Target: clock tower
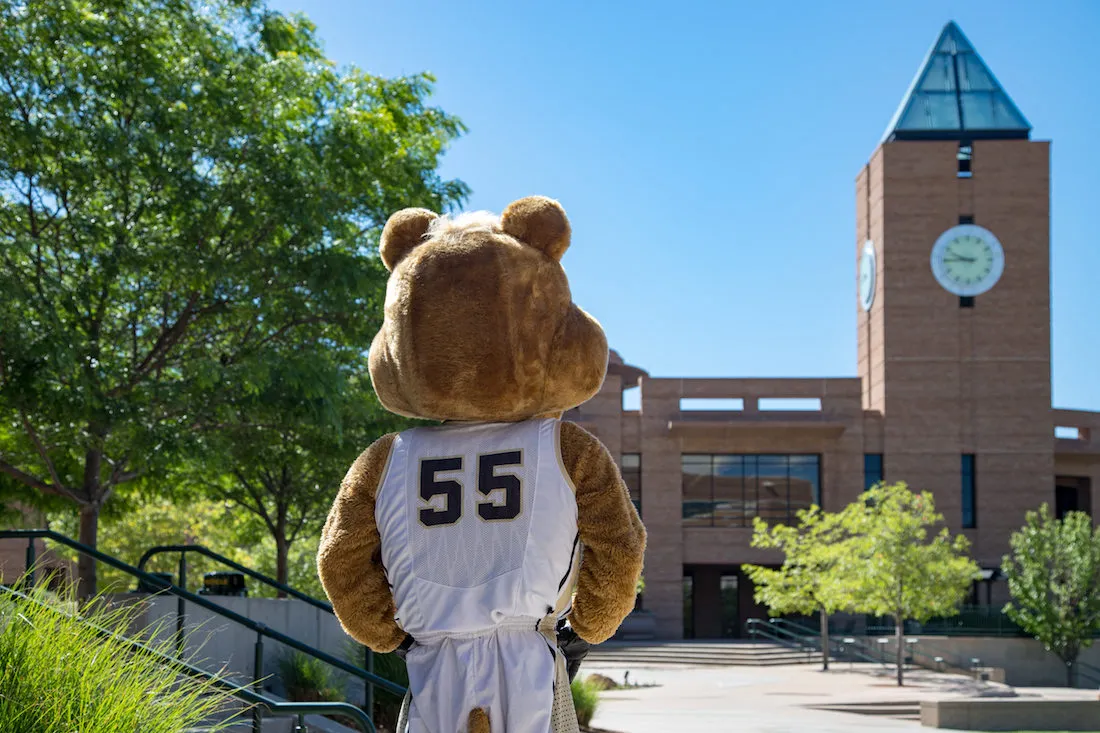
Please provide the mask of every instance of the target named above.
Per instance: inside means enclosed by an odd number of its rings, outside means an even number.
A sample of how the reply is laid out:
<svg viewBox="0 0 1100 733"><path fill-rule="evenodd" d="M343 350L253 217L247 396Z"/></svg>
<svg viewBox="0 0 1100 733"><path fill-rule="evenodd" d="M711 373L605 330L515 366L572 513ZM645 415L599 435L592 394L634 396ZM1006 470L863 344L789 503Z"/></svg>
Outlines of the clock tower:
<svg viewBox="0 0 1100 733"><path fill-rule="evenodd" d="M1051 406L1049 142L1030 140L1031 127L957 25L948 23L928 53L880 143L856 180L856 259L859 367L865 411L880 415L881 435L869 431L865 453L880 454L884 479L931 491L951 530L970 537L973 557L983 568L998 568L1011 532L1023 524L1025 512L1048 500L1054 468L1054 438Z"/></svg>

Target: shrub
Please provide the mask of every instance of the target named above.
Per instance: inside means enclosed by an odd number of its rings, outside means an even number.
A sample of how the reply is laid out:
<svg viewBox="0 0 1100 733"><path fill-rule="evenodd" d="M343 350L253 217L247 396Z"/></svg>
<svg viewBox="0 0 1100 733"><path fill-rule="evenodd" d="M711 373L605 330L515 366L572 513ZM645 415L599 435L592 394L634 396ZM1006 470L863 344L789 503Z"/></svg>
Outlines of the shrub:
<svg viewBox="0 0 1100 733"><path fill-rule="evenodd" d="M279 673L289 700L303 702L344 701L339 678L331 667L324 661L292 649L278 660Z"/></svg>
<svg viewBox="0 0 1100 733"><path fill-rule="evenodd" d="M183 676L180 668L157 655L175 656L174 638L153 628L141 630L148 651L136 649L121 638L106 636L91 625L120 636L128 635L140 610L137 606L111 607L99 597L79 612L70 589L57 596L36 588L23 597L0 590L0 714L4 733L42 733L46 731L109 731L113 733L181 733L201 724L214 731L226 728L234 714L227 708L233 698L207 681Z"/></svg>
<svg viewBox="0 0 1100 733"><path fill-rule="evenodd" d="M579 724L583 726L589 725L597 710L599 703L599 686L588 679L575 678L571 684L572 697Z"/></svg>

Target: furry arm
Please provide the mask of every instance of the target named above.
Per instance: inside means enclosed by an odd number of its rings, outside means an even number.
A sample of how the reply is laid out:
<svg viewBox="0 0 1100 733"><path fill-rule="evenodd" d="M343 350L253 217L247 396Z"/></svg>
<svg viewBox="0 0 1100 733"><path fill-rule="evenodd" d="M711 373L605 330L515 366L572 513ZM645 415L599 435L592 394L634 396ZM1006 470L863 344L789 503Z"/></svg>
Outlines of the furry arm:
<svg viewBox="0 0 1100 733"><path fill-rule="evenodd" d="M576 595L569 621L580 637L591 644L598 644L611 637L634 607L637 582L642 572L647 534L629 496L629 492L611 455L600 441L577 424L562 421L560 447L564 466L576 489L579 534L583 549Z"/></svg>
<svg viewBox="0 0 1100 733"><path fill-rule="evenodd" d="M351 467L344 479L322 532L317 559L319 577L341 625L352 638L379 653L390 652L397 648L407 635L395 622L395 603L381 560L380 537L374 513L376 492L382 480L395 435L389 434L378 439L361 454Z"/></svg>

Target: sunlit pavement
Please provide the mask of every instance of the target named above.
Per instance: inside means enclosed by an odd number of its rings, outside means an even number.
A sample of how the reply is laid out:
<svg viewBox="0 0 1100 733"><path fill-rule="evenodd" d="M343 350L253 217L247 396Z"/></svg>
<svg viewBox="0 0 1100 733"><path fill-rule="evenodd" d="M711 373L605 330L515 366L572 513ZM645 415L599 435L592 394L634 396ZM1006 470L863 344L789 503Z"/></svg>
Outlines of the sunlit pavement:
<svg viewBox="0 0 1100 733"><path fill-rule="evenodd" d="M907 685L899 689L888 671L872 665L850 666L842 662L826 674L818 666L649 668L614 666L582 665L580 677L598 672L621 683L628 669L630 683L655 683L659 686L604 692L591 726L621 733L802 733L843 733L849 731L916 731L922 729L919 722L874 715L815 710L805 706L851 703L877 703L906 702L1007 688L959 676L939 674L920 670L907 673ZM1095 691L1050 691L1067 697L1096 696Z"/></svg>

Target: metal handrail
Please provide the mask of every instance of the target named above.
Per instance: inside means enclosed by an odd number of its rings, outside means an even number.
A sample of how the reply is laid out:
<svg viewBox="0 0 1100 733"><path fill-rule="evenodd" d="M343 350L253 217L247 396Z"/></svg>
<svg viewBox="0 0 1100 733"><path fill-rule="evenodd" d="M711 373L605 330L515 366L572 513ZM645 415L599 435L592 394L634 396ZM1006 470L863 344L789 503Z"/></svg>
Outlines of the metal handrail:
<svg viewBox="0 0 1100 733"><path fill-rule="evenodd" d="M13 588L0 584L0 590L23 600L62 615L77 619L101 637L108 638L154 657L179 672L204 680L244 702L265 707L274 714L284 713L298 716L298 725L301 730L305 730L304 716L308 714L346 714L362 724L368 733L377 733L372 721L363 710L349 703L337 702L280 702L194 666L182 660L170 657L140 642L104 628L86 619L81 619L60 609L41 602Z"/></svg>
<svg viewBox="0 0 1100 733"><path fill-rule="evenodd" d="M186 554L190 552L196 553L243 573L274 589L284 592L312 606L335 616L335 612L331 604L309 595L260 572L239 563L204 546L203 545L169 545L155 546L144 552L137 564L138 569L144 571L149 560L155 556L163 553L180 552L178 586L186 590L187 584L187 569ZM374 653L364 645L364 668L368 673L374 674ZM373 709L373 689L368 685L365 689L365 697L364 706L369 710ZM182 618L182 607L178 615Z"/></svg>
<svg viewBox="0 0 1100 733"><path fill-rule="evenodd" d="M751 637L761 636L783 644L796 646L803 650L810 651L816 651L816 645L807 644L805 638L787 630L778 627L765 620L756 618L749 618L745 624L746 629Z"/></svg>
<svg viewBox="0 0 1100 733"><path fill-rule="evenodd" d="M280 582L264 574L240 564L201 545L166 545L152 547L143 554L135 566L143 572L148 561L156 555L171 552L178 552L183 553L192 552L200 554L245 574L279 591L284 592L312 606L329 613L334 613L333 607L328 603Z"/></svg>
<svg viewBox="0 0 1100 733"><path fill-rule="evenodd" d="M963 661L961 657L921 640L919 634L908 634L903 638L910 639L918 639L920 646L916 648L910 645L907 653L915 664L920 664L917 660L917 655L927 657L933 664L937 665L941 662L947 662L949 666L962 670L968 670L973 668L972 659L970 664ZM803 624L785 619L772 619L775 623L788 625L803 630L809 635L820 636L820 632ZM869 637L896 639L896 634L869 634ZM866 655L869 661L879 662L881 659L873 659L873 655L868 651ZM930 667L927 663L919 666ZM928 650L932 653L927 653L923 650Z"/></svg>
<svg viewBox="0 0 1100 733"><path fill-rule="evenodd" d="M1074 664L1074 672L1078 681L1083 677L1087 682L1095 686L1100 686L1100 668L1084 662L1076 661Z"/></svg>
<svg viewBox="0 0 1100 733"><path fill-rule="evenodd" d="M812 646L815 650L821 650L821 635L819 631L795 622L780 618L767 619L749 619L746 625L749 629L750 634L759 633L770 638L775 638L763 632L754 631L759 627L770 629L776 634L782 634L791 639L797 640L800 645ZM830 636L829 643L831 655L834 652L854 656L861 661L878 664L885 664L879 655L875 655L858 640L854 640L855 646L844 641L845 637Z"/></svg>
<svg viewBox="0 0 1100 733"><path fill-rule="evenodd" d="M177 597L182 607L184 601L194 603L207 610L244 626L257 633L254 662L254 677L258 679L262 669L263 651L262 638L267 637L302 652L363 680L369 686L379 687L399 697L406 695L406 689L392 682L268 627L209 600L123 562L114 557L51 530L0 530L0 538L28 539L27 560L27 572L30 583L34 583L34 539L48 539L59 543L102 562L146 583L151 587L158 588ZM182 612L177 619L177 644L182 650ZM258 733L258 718L254 727Z"/></svg>

